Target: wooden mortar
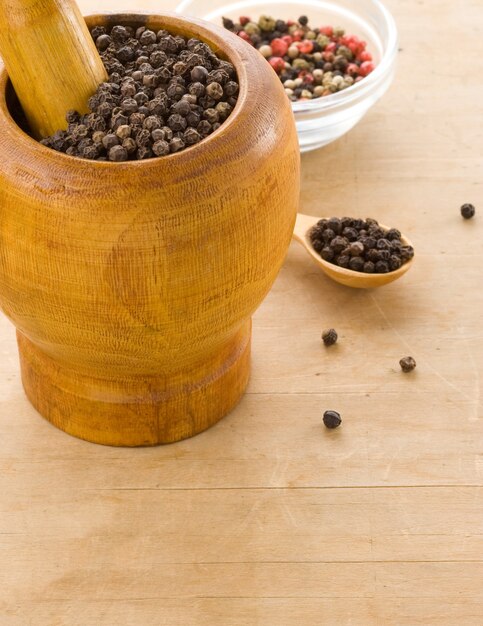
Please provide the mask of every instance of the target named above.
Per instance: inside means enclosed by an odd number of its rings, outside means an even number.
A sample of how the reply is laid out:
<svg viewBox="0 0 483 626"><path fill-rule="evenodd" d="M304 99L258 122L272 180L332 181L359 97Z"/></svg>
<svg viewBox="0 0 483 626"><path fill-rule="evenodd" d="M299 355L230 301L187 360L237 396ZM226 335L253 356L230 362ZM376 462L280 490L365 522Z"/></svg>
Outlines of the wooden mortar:
<svg viewBox="0 0 483 626"><path fill-rule="evenodd" d="M42 146L19 127L20 117L5 69L0 67L0 305L17 329L23 385L31 402L46 419L72 435L102 444L134 446L172 442L202 432L230 411L241 398L249 377L251 316L270 288L282 264L292 236L299 196L299 150L291 107L277 76L259 53L236 36L218 27L190 17L134 15L99 15L85 18L89 26L121 24L167 30L206 41L223 57L234 63L241 88L235 111L212 136L178 154L146 161L121 163L93 162L71 157Z"/></svg>

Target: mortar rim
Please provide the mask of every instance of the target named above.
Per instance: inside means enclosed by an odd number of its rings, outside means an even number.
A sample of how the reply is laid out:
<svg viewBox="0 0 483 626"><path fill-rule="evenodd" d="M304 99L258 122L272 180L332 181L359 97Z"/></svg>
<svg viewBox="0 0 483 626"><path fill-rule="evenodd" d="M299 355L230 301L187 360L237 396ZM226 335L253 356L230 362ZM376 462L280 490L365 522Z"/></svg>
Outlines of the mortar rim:
<svg viewBox="0 0 483 626"><path fill-rule="evenodd" d="M229 131L236 130L236 126L240 121L240 114L248 101L248 78L247 65L243 58L243 52L262 64L264 58L258 59L258 53L240 38L219 26L194 17L181 16L173 12L160 13L140 11L132 11L125 13L106 11L83 16L90 28L97 24L110 23L132 25L133 20L140 26L149 24L156 20L167 20L172 23L165 29L171 32L190 32L193 26L198 30L193 35L205 42L233 64L237 73L239 88L237 102L232 112L217 130L196 144L188 147L179 152L160 157L152 157L148 159L117 162L91 160L63 153L43 145L19 126L9 108L7 101L7 88L13 87L3 62L0 57L0 124L5 125L15 138L17 146L41 159L52 159L58 167L76 165L83 168L102 169L107 168L111 171L125 172L130 169L137 170L157 167L175 162L178 167L184 159L189 162L210 151L212 142L222 139Z"/></svg>

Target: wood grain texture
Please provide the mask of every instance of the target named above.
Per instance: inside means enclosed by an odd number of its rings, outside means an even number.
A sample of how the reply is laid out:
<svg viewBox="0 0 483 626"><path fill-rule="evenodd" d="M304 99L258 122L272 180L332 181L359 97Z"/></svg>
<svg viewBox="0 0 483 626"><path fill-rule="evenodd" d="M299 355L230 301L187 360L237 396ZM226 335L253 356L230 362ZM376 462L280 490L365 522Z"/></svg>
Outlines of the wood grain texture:
<svg viewBox="0 0 483 626"><path fill-rule="evenodd" d="M0 139L0 152L10 157L1 170L1 212L0 303L18 330L23 382L27 395L42 415L68 433L99 443L132 446L172 442L196 434L219 420L238 402L248 382L251 326L250 317L270 288L283 262L293 229L299 194L299 151L291 110L279 81L257 52L235 36L172 16L90 17L89 25L124 22L202 38L235 64L240 85L239 98L233 113L222 127L201 143L177 155L126 164L90 162L54 152L32 141L10 119L5 100L0 103L0 122L6 128ZM5 94L6 74L2 72L0 90Z"/></svg>
<svg viewBox="0 0 483 626"><path fill-rule="evenodd" d="M106 71L80 12L75 0L0 0L0 53L21 103L32 131L38 137L45 137L67 127L66 112L71 109L84 113L88 112L87 101L95 92L99 84L108 78Z"/></svg>
<svg viewBox="0 0 483 626"><path fill-rule="evenodd" d="M355 129L337 143L302 158L301 208L307 214L372 216L399 228L413 240L418 258L404 279L374 291L348 289L328 279L297 244L293 243L278 278L253 319L252 372L248 391L232 413L202 435L163 447L132 449L94 446L66 435L39 418L22 391L14 326L0 318L0 619L2 626L384 626L479 626L483 623L482 568L483 411L481 402L483 281L483 167L481 111L483 58L475 54L482 42L483 6L479 0L386 0L399 25L401 48L395 85ZM322 413L327 407L342 411L342 427L329 434L321 424ZM327 351L319 340L322 329L337 327L340 342ZM411 376L400 374L398 359L411 353L419 364ZM478 207L475 220L464 222L458 206L469 201ZM456 36L458 43L440 66L435 59ZM159 0L140 0L137 6L159 10ZM130 9L133 0L116 0L115 10ZM83 0L85 12L97 10L93 0Z"/></svg>

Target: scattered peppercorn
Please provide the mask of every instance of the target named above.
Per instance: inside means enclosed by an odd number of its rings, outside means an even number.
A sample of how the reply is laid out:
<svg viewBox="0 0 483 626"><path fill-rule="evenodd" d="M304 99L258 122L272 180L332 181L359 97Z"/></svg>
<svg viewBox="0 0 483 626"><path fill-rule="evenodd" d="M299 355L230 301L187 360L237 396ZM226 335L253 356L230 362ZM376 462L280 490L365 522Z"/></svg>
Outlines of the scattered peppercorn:
<svg viewBox="0 0 483 626"><path fill-rule="evenodd" d="M332 410L328 410L324 412L323 420L324 424L327 428L332 429L337 428L341 423L341 417L339 413Z"/></svg>
<svg viewBox="0 0 483 626"><path fill-rule="evenodd" d="M230 114L235 106L239 87L235 70L232 64L219 58L208 45L195 38L188 39L161 29L157 33L145 27L135 29L117 24L108 31L103 27L93 27L91 33L109 76L108 81L101 84L88 102L89 113L82 115L75 111L67 111L68 128L42 140L41 144L72 156L103 161L119 162L165 156L194 145L215 131Z"/></svg>
<svg viewBox="0 0 483 626"><path fill-rule="evenodd" d="M327 329L322 332L322 339L325 346L329 346L333 345L337 342L338 336L338 335L335 329L331 328Z"/></svg>
<svg viewBox="0 0 483 626"><path fill-rule="evenodd" d="M475 209L474 205L467 203L466 203L461 206L460 210L461 214L464 219L471 219L475 214Z"/></svg>
<svg viewBox="0 0 483 626"><path fill-rule="evenodd" d="M246 16L241 16L237 23L227 18L222 18L224 27L236 34L260 51L278 75L291 101L306 100L329 96L336 92L346 89L370 74L375 68L371 53L366 50L367 44L356 36L346 34L344 29L325 26L314 28L310 27L308 16L302 15L296 20L278 20L263 14L256 23Z"/></svg>
<svg viewBox="0 0 483 626"><path fill-rule="evenodd" d="M392 228L385 231L376 220L369 218L365 220L347 217L338 218L320 219L310 231L310 239L313 248L324 260L344 268L359 272L370 273L386 273L397 270L414 256L414 248L402 242L400 230Z"/></svg>
<svg viewBox="0 0 483 626"><path fill-rule="evenodd" d="M401 368L404 373L408 373L415 369L416 365L416 363L413 357L409 356L401 359L399 362Z"/></svg>

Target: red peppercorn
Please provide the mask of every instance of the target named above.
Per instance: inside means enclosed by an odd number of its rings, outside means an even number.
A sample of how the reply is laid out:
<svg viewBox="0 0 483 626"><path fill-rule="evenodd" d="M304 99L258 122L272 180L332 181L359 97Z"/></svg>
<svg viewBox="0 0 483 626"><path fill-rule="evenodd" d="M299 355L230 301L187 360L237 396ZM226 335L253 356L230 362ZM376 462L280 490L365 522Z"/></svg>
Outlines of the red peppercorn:
<svg viewBox="0 0 483 626"><path fill-rule="evenodd" d="M271 58L270 57L269 62L273 69L278 73L282 72L285 68L285 61L280 57L275 57L275 56Z"/></svg>
<svg viewBox="0 0 483 626"><path fill-rule="evenodd" d="M333 27L331 26L323 26L319 28L320 32L328 37L332 37L333 33Z"/></svg>
<svg viewBox="0 0 483 626"><path fill-rule="evenodd" d="M249 22L251 21L250 17L244 16L240 16L239 21L239 23L243 26L244 26Z"/></svg>
<svg viewBox="0 0 483 626"><path fill-rule="evenodd" d="M374 63L373 63L369 61L364 61L361 65L359 69L359 72L362 77L366 76L370 73L375 69Z"/></svg>
<svg viewBox="0 0 483 626"><path fill-rule="evenodd" d="M298 76L303 78L305 84L311 84L314 82L314 78L312 74L305 72L306 73L302 76L299 74L300 75Z"/></svg>
<svg viewBox="0 0 483 626"><path fill-rule="evenodd" d="M238 34L239 37L251 44L252 44L252 42L250 36L244 31L240 31Z"/></svg>
<svg viewBox="0 0 483 626"><path fill-rule="evenodd" d="M355 76L359 76L359 67L358 65L354 63L350 63L347 68L346 72L351 76L353 77Z"/></svg>
<svg viewBox="0 0 483 626"><path fill-rule="evenodd" d="M372 55L368 51L364 50L362 52L361 51L356 59L362 62L368 61L372 61Z"/></svg>
<svg viewBox="0 0 483 626"><path fill-rule="evenodd" d="M312 52L313 48L313 42L309 40L303 40L297 44L298 49L299 49L302 54L309 54Z"/></svg>
<svg viewBox="0 0 483 626"><path fill-rule="evenodd" d="M292 42L293 44L293 39L291 35L283 35L285 36L281 37L282 40L287 43L287 44L289 47Z"/></svg>
<svg viewBox="0 0 483 626"><path fill-rule="evenodd" d="M293 34L292 33L293 41L301 41L305 35L304 31L300 30L295 30Z"/></svg>
<svg viewBox="0 0 483 626"><path fill-rule="evenodd" d="M335 52L337 45L335 42L331 42L326 46L325 51L326 52Z"/></svg>
<svg viewBox="0 0 483 626"><path fill-rule="evenodd" d="M295 25L297 23L293 20L287 20L286 23L288 27Z"/></svg>
<svg viewBox="0 0 483 626"><path fill-rule="evenodd" d="M271 41L270 46L271 46L273 55L277 57L282 57L286 55L288 50L288 44L280 38L276 38Z"/></svg>
<svg viewBox="0 0 483 626"><path fill-rule="evenodd" d="M334 57L335 58L333 53L329 51L325 51L322 53L322 57L324 61L331 63L334 61Z"/></svg>

